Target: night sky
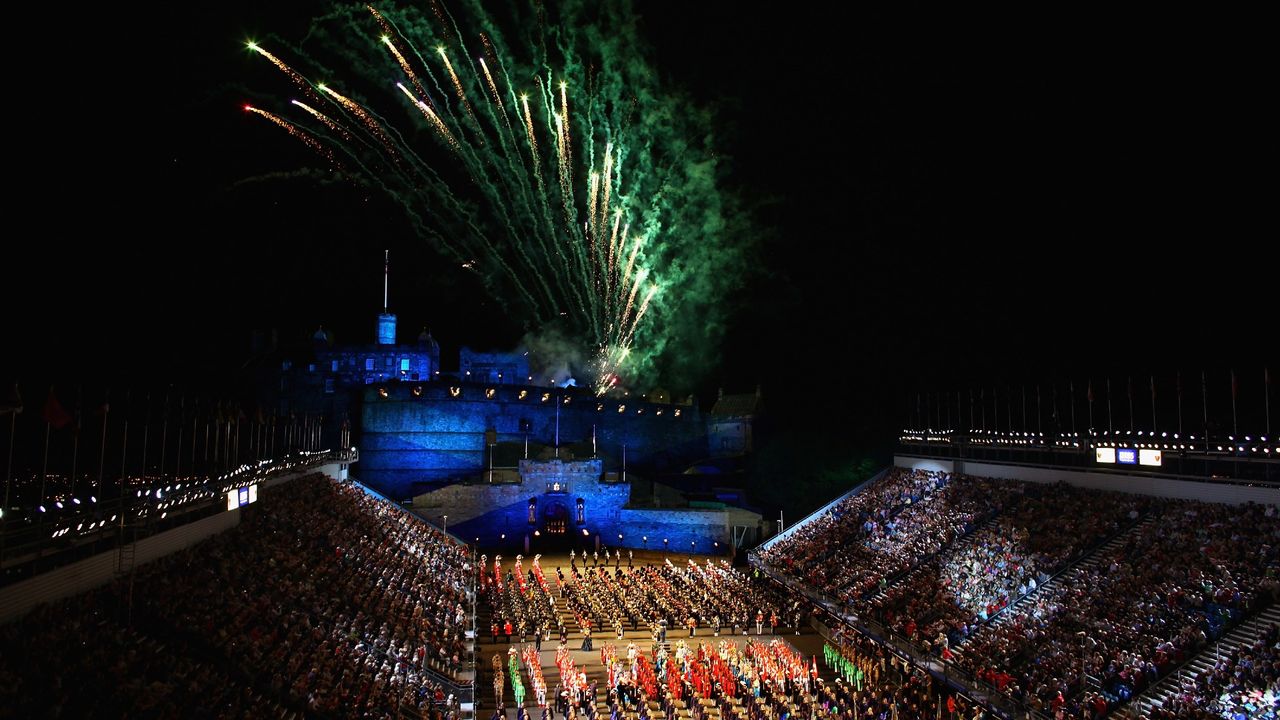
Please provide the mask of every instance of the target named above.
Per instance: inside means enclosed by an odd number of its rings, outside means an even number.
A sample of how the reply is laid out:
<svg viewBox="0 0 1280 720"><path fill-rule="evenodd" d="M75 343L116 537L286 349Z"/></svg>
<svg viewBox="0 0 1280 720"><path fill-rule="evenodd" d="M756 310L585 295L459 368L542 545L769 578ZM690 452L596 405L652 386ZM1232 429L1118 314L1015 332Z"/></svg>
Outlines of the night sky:
<svg viewBox="0 0 1280 720"><path fill-rule="evenodd" d="M1275 87L1251 22L1223 29L1201 18L1156 25L1148 19L1023 17L895 22L830 10L827 3L763 5L719 1L638 3L663 78L719 112L721 145L733 168L732 180L764 232L757 275L736 299L720 371L698 389L705 404L719 387L741 392L761 383L778 424L868 431L869 443L887 442L915 391L1180 370L1261 366L1275 326L1274 129L1266 103ZM23 382L178 383L194 388L229 386L249 356L251 333L276 328L284 342L307 338L321 322L343 342L369 342L379 305L381 249L393 249L392 303L404 340L428 325L445 346L510 347L522 334L493 299L409 234L398 210L382 197L304 183L243 180L318 164L309 152L237 109L249 89L266 90L269 70L242 49L246 38L303 33L312 3L219 2L170 5L165 15L80 21L59 38L67 53L34 54L9 89L32 100L9 141L21 187L12 196L7 250L4 378Z"/></svg>

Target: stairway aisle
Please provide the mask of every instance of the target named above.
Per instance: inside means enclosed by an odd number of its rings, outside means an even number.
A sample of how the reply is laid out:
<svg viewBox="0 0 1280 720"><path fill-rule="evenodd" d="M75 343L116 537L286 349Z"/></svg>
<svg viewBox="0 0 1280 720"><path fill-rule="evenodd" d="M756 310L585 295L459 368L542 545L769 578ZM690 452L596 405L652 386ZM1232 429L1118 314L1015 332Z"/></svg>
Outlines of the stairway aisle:
<svg viewBox="0 0 1280 720"><path fill-rule="evenodd" d="M1149 717L1154 709L1162 706L1178 693L1183 686L1193 685L1200 676L1211 672L1218 657L1227 656L1239 649L1250 645L1273 624L1280 625L1280 603L1268 607L1250 619L1242 623L1216 643L1208 646L1184 665L1179 671L1168 676L1131 701L1130 707L1136 711L1136 717Z"/></svg>

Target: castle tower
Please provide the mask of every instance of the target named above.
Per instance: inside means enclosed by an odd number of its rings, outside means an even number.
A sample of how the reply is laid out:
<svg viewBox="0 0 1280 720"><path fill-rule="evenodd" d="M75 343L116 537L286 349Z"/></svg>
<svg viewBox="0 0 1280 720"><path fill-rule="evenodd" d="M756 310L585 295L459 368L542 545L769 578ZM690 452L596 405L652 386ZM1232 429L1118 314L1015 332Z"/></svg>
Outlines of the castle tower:
<svg viewBox="0 0 1280 720"><path fill-rule="evenodd" d="M396 315L388 313L389 265L389 250L386 250L384 256L384 303L383 312L378 316L376 332L377 344L384 345L396 345Z"/></svg>

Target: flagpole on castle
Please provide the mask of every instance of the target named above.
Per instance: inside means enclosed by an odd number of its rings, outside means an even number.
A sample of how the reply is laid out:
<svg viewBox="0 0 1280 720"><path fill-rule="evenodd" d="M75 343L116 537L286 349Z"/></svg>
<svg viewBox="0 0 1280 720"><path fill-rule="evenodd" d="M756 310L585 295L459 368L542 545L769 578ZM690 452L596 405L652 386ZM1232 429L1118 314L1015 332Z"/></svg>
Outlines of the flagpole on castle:
<svg viewBox="0 0 1280 720"><path fill-rule="evenodd" d="M45 436L41 479L40 506L44 505L46 489L48 454L48 450L51 427L51 423L46 417L46 432Z"/></svg>
<svg viewBox="0 0 1280 720"><path fill-rule="evenodd" d="M15 403L10 410L11 424L9 446L6 467L6 479L4 501L4 506L0 508L0 517L7 508L8 510L10 498L12 465L14 442L16 430L16 417L23 409L18 385L15 381L14 388Z"/></svg>
<svg viewBox="0 0 1280 720"><path fill-rule="evenodd" d="M102 487L104 470L105 454L106 434L109 409L109 388L104 395L104 403L102 407L103 412L102 431L100 443L100 448L99 469L94 495L102 491Z"/></svg>

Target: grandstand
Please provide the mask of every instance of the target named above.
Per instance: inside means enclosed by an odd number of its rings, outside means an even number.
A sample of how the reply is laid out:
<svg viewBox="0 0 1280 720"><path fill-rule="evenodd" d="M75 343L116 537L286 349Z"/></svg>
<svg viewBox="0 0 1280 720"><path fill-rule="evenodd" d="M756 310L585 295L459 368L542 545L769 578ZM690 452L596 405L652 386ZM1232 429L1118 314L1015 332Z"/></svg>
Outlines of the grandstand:
<svg viewBox="0 0 1280 720"><path fill-rule="evenodd" d="M45 525L22 526L26 541L5 546L6 580L0 593L0 705L9 716L179 716L302 718L434 718L563 716L629 720L772 720L787 717L1205 718L1275 717L1280 686L1279 519L1274 486L971 458L937 452L897 456L894 464L753 550L747 568L718 557L606 547L563 555L491 556L346 476L351 451L297 456L188 485L150 488L105 508L123 519L102 524L104 508L66 509Z"/></svg>
<svg viewBox="0 0 1280 720"><path fill-rule="evenodd" d="M438 718L457 715L472 702L474 602L472 549L356 484L316 471L285 478L260 492L258 501L151 537L168 548L85 594L56 597L94 558L51 571L35 581L61 577L64 583L19 583L4 589L6 600L45 592L47 602L4 628L0 675L6 679L4 706L18 716L35 717L54 707L71 716L92 716L98 702L107 702L108 716L142 714L167 716L199 706L211 717L383 717ZM196 525L227 518L235 522L195 544L183 543Z"/></svg>
<svg viewBox="0 0 1280 720"><path fill-rule="evenodd" d="M1278 675L1269 661L1277 616L1272 606L1280 588L1275 540L1280 534L1273 488L1171 482L1163 497L1137 494L1150 483L1146 478L1108 478L1116 491L1095 489L1087 473L1044 473L1028 466L997 479L954 472L959 463L899 456L898 466L851 491L754 552L752 561L786 585L805 589L843 625L909 655L914 663L981 699L992 711L1007 716L1233 717L1242 710L1252 718L1272 711Z"/></svg>

